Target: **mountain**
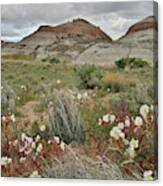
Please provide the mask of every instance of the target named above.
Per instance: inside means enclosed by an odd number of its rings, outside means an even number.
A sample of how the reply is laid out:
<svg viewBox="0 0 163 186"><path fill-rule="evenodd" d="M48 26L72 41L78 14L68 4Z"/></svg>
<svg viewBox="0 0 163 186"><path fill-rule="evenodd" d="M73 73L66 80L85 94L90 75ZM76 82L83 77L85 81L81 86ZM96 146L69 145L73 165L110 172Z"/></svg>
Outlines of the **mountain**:
<svg viewBox="0 0 163 186"><path fill-rule="evenodd" d="M149 16L138 22L129 28L127 32L119 39L111 43L98 43L91 47L80 55L78 57L76 60L76 63L85 63L89 60L90 63L97 63L103 65L105 64L114 65L114 61L122 57L126 57L128 56L141 58L147 61L152 65L153 65L154 53L151 51L157 50L157 22L154 16Z"/></svg>
<svg viewBox="0 0 163 186"><path fill-rule="evenodd" d="M112 40L109 36L104 33L100 28L95 26L87 21L83 19L75 19L71 22L67 22L67 23L56 26L40 26L37 31L36 31L32 34L24 38L20 43L23 44L44 45L48 45L57 42L67 39L81 39L87 41L103 40L111 42Z"/></svg>

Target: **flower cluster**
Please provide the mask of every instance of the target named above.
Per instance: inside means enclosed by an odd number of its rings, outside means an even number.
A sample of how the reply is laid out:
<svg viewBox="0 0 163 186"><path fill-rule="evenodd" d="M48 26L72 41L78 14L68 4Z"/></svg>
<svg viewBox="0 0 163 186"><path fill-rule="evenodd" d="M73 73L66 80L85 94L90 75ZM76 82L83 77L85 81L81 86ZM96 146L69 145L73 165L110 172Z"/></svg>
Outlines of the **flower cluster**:
<svg viewBox="0 0 163 186"><path fill-rule="evenodd" d="M4 166L8 165L8 164L12 163L12 159L6 156L2 157L1 158L1 165Z"/></svg>
<svg viewBox="0 0 163 186"><path fill-rule="evenodd" d="M116 119L116 116L113 114L105 114L107 115L103 115L100 119L99 117L99 120L98 124L101 125L106 125L110 123L112 124L112 122L113 124Z"/></svg>
<svg viewBox="0 0 163 186"><path fill-rule="evenodd" d="M7 140L5 144L3 142L3 155L1 159L2 172L7 176L13 176L13 171L14 169L14 173L19 175L21 173L16 171L19 171L18 167L25 170L21 172L30 176L28 177L41 177L41 171L40 167L42 161L40 160L46 157L52 157L56 156L59 157L64 150L65 152L66 146L66 145L59 137L55 136L51 139L47 140L43 139L38 133L36 136L30 136L25 133L22 133L19 137L15 137Z"/></svg>
<svg viewBox="0 0 163 186"><path fill-rule="evenodd" d="M154 132L152 134L151 130L155 127L152 126L156 125L155 121L154 120L154 112L153 105L151 106L147 106L149 105L145 104L141 106L137 115L132 116L126 113L122 114L116 113L118 114L108 113L99 118L98 123L101 126L105 126L109 128L109 134L110 134L108 139L109 143L108 145L113 146L114 146L118 149L123 152L123 159L127 157L129 161L139 161L139 156L143 156L141 155L144 154L144 150L148 152L147 153L146 155L148 158L142 161L142 158L140 158L142 169L151 168L151 163L146 161L151 157L151 159L154 155L150 153L150 151L145 149L146 148L145 144L150 142L149 141L145 141L147 137L151 141L153 140L152 135ZM152 180L153 179L152 174L153 176L153 171L145 171L143 175L144 179L148 180ZM146 136L146 135L145 131L150 133L151 134Z"/></svg>
<svg viewBox="0 0 163 186"><path fill-rule="evenodd" d="M127 150L126 151L128 154L130 158L135 158L136 154L135 148L136 150L139 146L139 141L133 138L132 138L129 144L129 146Z"/></svg>
<svg viewBox="0 0 163 186"><path fill-rule="evenodd" d="M15 123L16 122L16 118L14 114L10 114L12 115L6 115L2 116L2 122L7 123L11 121L11 122Z"/></svg>

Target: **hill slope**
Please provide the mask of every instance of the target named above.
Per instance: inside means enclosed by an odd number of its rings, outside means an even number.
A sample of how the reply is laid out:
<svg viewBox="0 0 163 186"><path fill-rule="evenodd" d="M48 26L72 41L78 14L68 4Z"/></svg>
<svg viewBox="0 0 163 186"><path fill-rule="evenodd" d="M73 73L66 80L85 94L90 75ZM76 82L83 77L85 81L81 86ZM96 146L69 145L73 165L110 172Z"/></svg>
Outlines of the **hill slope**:
<svg viewBox="0 0 163 186"><path fill-rule="evenodd" d="M118 40L111 43L105 43L97 44L91 47L79 56L75 62L78 63L88 63L86 62L92 63L104 65L104 64L113 65L115 60L130 55L131 57L135 57L142 58L149 62L152 66L154 57L152 51L156 49L155 48L157 42L156 38L154 41L154 36L158 35L157 34L157 23L154 17L150 16L138 22L129 28L125 35L123 36Z"/></svg>

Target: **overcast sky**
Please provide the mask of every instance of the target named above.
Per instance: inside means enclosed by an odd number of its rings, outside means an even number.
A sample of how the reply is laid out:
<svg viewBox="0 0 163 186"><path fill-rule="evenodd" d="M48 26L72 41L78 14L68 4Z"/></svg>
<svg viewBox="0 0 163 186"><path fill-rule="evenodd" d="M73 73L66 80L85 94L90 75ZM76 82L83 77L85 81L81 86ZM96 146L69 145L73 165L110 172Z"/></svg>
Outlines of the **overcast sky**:
<svg viewBox="0 0 163 186"><path fill-rule="evenodd" d="M153 15L153 11L152 1L139 1L137 2L111 2L89 3L71 3L49 4L40 4L6 5L1 5L1 37L3 40L14 41L19 41L25 36L31 33L37 29L41 25L48 24L52 25L56 25L67 21L71 21L74 18L83 18L89 21L98 26L110 36L114 39L116 39L124 34L131 25L138 21L147 16Z"/></svg>

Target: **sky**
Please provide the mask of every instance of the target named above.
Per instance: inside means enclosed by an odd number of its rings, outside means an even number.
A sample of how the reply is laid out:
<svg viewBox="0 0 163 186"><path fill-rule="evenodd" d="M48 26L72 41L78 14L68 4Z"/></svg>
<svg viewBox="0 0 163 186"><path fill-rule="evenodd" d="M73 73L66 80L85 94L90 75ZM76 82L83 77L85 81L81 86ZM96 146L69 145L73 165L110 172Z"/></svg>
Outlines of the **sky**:
<svg viewBox="0 0 163 186"><path fill-rule="evenodd" d="M129 2L106 2L84 3L68 3L46 4L33 4L1 5L1 39L7 41L12 41L16 42L21 40L24 37L30 34L36 30L41 25L56 25L70 21L76 18L83 18L101 28L107 34L113 39L116 39L120 37L125 34L129 27L138 21L148 16L153 15L153 6L152 1L141 1Z"/></svg>

